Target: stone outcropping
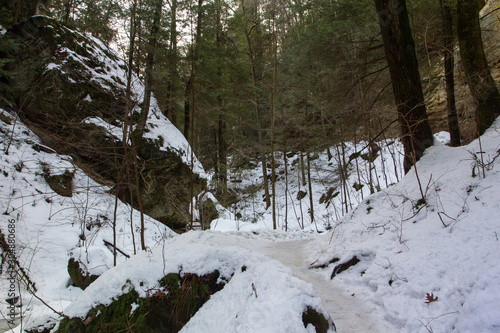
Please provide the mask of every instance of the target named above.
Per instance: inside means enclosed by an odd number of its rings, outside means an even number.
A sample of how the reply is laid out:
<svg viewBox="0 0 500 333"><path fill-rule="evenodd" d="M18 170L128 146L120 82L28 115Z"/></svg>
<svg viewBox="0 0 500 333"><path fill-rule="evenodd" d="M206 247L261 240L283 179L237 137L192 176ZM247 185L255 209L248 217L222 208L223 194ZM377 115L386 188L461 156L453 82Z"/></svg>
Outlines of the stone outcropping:
<svg viewBox="0 0 500 333"><path fill-rule="evenodd" d="M185 141L181 134L159 111L155 100L152 104L151 119L146 126L145 135L135 142L133 150L129 139L126 146L122 143L125 113L131 126L127 129L132 132L139 115L144 88L134 73L130 100L126 98L127 67L124 61L97 39L78 32L51 18L36 16L15 26L2 37L4 45L10 45L0 50L0 57L9 60L0 75L1 87L10 87L2 92L2 107L16 110L22 120L43 140L44 144L55 149L59 153L71 156L76 164L97 181L113 188L121 198L139 209L138 192L141 198L145 213L174 229L182 229L189 220L190 184L194 182L194 196L206 187L206 181L197 174L193 174L188 159L188 143L182 148L169 143L168 138L176 135ZM140 175L137 189L134 162Z"/></svg>

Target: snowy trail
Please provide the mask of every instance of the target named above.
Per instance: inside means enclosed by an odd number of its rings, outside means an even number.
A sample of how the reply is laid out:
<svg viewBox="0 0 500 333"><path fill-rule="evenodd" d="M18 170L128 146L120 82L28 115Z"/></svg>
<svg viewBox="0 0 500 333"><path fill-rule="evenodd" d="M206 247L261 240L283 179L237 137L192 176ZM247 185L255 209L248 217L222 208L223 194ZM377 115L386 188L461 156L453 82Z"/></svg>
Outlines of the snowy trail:
<svg viewBox="0 0 500 333"><path fill-rule="evenodd" d="M336 287L334 283L330 280L325 278L320 272L308 269L307 254L308 243L316 241L313 239L299 240L275 241L268 239L252 239L241 237L229 237L231 236L216 241L221 245L238 246L264 255L280 262L291 269L296 277L312 284L317 295L322 299L323 305L333 319L338 333L363 333L367 332L374 333L383 333L400 332L396 328L389 323L383 320L383 314L375 313L376 310L363 303L354 296L347 295L345 291Z"/></svg>
<svg viewBox="0 0 500 333"><path fill-rule="evenodd" d="M381 333L392 332L396 332L396 328L391 328L389 325L373 315L373 310L351 295L346 295L345 291L338 289L331 280L326 280L324 276L316 271L308 269L307 256L304 249L310 240L299 240L295 241L273 242L262 248L262 254L277 260L286 266L292 269L295 276L307 282L312 284L317 295L322 299L324 307L328 311L334 322L339 333L379 332Z"/></svg>

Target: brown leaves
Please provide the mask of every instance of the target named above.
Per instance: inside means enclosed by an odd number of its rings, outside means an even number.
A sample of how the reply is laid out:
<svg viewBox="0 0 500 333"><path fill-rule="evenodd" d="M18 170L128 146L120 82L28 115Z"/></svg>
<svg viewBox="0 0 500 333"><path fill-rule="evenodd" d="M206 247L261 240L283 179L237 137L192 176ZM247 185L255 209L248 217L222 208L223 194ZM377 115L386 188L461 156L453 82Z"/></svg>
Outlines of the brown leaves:
<svg viewBox="0 0 500 333"><path fill-rule="evenodd" d="M425 303L427 304L431 304L430 303L438 301L438 296L434 297L433 293L429 294L430 293L426 293L426 299Z"/></svg>
<svg viewBox="0 0 500 333"><path fill-rule="evenodd" d="M154 295L153 293L153 297L157 297L157 298L159 297L163 297L167 295L165 293L161 291L157 291Z"/></svg>

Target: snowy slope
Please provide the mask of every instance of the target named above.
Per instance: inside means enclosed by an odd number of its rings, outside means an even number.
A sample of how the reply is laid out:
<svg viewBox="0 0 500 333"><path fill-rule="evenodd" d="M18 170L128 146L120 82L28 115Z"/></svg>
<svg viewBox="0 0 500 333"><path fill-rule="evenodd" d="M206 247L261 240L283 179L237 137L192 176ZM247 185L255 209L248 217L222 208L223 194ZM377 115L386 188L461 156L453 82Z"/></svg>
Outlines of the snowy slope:
<svg viewBox="0 0 500 333"><path fill-rule="evenodd" d="M373 304L383 316L401 332L500 332L500 243L498 235L500 231L500 123L498 119L494 126L481 138L464 147L455 148L439 145L430 148L416 167L427 205L418 205L421 196L415 168L398 184L368 198L353 212L337 224L327 235L321 236L317 243L311 246L310 262L316 265L325 264L338 257L338 262L322 269L325 279L329 280L336 264L347 262L356 256L361 262L337 275L330 282L364 303ZM475 156L482 156L485 166L484 178Z"/></svg>
<svg viewBox="0 0 500 333"><path fill-rule="evenodd" d="M358 152L362 155L368 153L367 142L352 143L348 142L331 148L332 157L330 160L326 151L311 154L311 179L314 221L311 220L310 213L311 208L308 185L304 185L302 169L308 169L305 154L303 167L299 152L287 153L287 181L285 177L284 155L280 152L275 155L277 168L276 197L277 226L278 230L304 230L323 231L329 228L346 213L346 201L347 211L351 210L365 198L370 195L370 182L374 191L385 188L399 181L402 177L403 171L402 167L403 149L402 144L397 140L385 140L377 143L381 149L373 163L359 157L348 163L350 155ZM242 170L229 170L228 188L238 194L239 202L229 207L227 212L218 220L212 222L211 229L222 231L243 231L273 228L272 209L265 210L263 182L261 163L258 163L254 168ZM345 191L342 186L341 165L346 165L347 177ZM446 140L446 135L442 133L436 135L438 140ZM332 195L330 199L322 200L330 191ZM354 184L362 184L361 189L355 189ZM271 175L270 164L266 172ZM306 194L301 199L299 193ZM307 173L305 174L307 184Z"/></svg>
<svg viewBox="0 0 500 333"><path fill-rule="evenodd" d="M225 287L210 298L183 328L180 332L310 332L302 322L302 314L308 305L329 318L328 313L323 309L320 298L316 296L310 284L292 276L292 271L276 261L252 251L245 251L240 247L231 242L231 238L243 241L254 238L251 234L233 235L229 240L218 233L193 231L165 241L163 245L156 247L149 253L143 253L114 269L107 272L80 295L64 312L71 317L84 316L90 308L98 304L106 304L124 292L122 287L129 282L142 298L146 296L147 290L158 287L158 281L168 273L193 273L201 276L218 270L223 278L230 280ZM330 331L335 331L331 326Z"/></svg>
<svg viewBox="0 0 500 333"><path fill-rule="evenodd" d="M66 269L70 256L83 262L91 274L101 274L113 266L113 250L105 246L104 241L113 243L112 227L115 198L106 192L110 189L95 182L73 163L71 157L58 155L48 147L44 147L33 133L19 121L15 122L14 117L0 109L2 120L0 124L0 212L0 228L6 237L13 237L18 261L26 271L36 288L36 294L52 307L60 311L81 293L81 289L69 286L70 279ZM138 252L140 248L139 227L140 217L138 212L118 200L117 217L117 247L129 256L134 254L131 226L131 219L134 226L135 248ZM46 315L51 314L49 309L24 290L24 286L19 290L16 284L16 296L23 295L16 305L23 304L24 326L34 322L43 323ZM59 195L50 188L43 176L43 167L49 167L51 175L63 174L66 170L73 173L73 195L69 197ZM154 246L163 239L171 237L174 233L164 225L146 216L146 239L148 246ZM3 276L0 280L0 311L6 315L8 305L5 301L9 287L7 276L7 264L3 264ZM10 233L7 225L14 220L15 230ZM118 263L126 260L125 256L118 254ZM9 146L8 154L4 153Z"/></svg>
<svg viewBox="0 0 500 333"><path fill-rule="evenodd" d="M214 295L183 329L187 332L215 332L224 331L275 332L304 330L300 321L285 329L263 311L254 314L254 309L270 309L268 304L273 304L273 318L281 318L283 311L291 311L288 307L276 306L277 298L296 310L304 306L304 292L318 308L329 313L340 332L497 332L499 328L500 308L499 268L500 244L498 240L499 222L500 157L500 121L481 138L481 150L478 140L465 147L451 148L438 143L428 150L417 166L418 176L414 169L398 183L364 199L361 204L344 218L332 224L332 230L324 234L263 230L248 232L192 232L168 241L166 245L154 250L172 254L168 260L157 263L158 255L152 255L148 260L163 267L164 271L154 273L152 268L143 268L154 281L164 272L174 271L181 263L184 269L202 274L217 269L235 273L244 262L255 262L256 270L229 283L225 290ZM137 282L142 275L135 276L123 265L119 273L113 270L105 274L121 277L113 288L100 280L67 309L68 313L82 314L97 302L105 302L118 293L125 276ZM270 299L253 299L250 284L254 283L258 294L262 284L270 286L269 276L286 282L284 286L264 288ZM331 278L334 268L349 261L356 256L361 262ZM474 156L480 156L481 151L485 165L485 178ZM102 289L115 291L104 297L96 297ZM427 203L422 205L418 178ZM227 217L217 223L237 225ZM311 284L307 286L294 278L286 277L291 274ZM286 265L286 276L280 275ZM288 293L290 288L301 292ZM339 261L330 263L335 258Z"/></svg>
<svg viewBox="0 0 500 333"><path fill-rule="evenodd" d="M293 268L295 275L311 282L334 320L340 332L362 332L368 330L375 332L500 332L500 267L500 246L498 235L500 231L500 120L493 127L481 138L464 147L452 148L439 144L449 139L446 133L436 134L437 144L428 150L416 167L398 183L370 196L366 193L358 206L345 217L335 222L335 215L331 219L331 232L315 237L314 241L303 240L256 246L239 243L246 248L259 248L267 255ZM257 192L248 207L231 207L232 211L253 217L252 207L256 208L258 222L223 218L213 222L212 227L218 231L272 229L271 210L265 210L261 191ZM243 187L261 182L259 166L233 185ZM300 219L294 218L300 207L296 199L294 204L289 200L289 229L301 229ZM314 168L325 175L337 165L327 162L326 154L321 154L319 159L313 161ZM359 263L331 279L334 268L354 258L360 259ZM375 162L379 179L383 179L380 159L392 161L391 153L385 150ZM283 179L277 186L278 207L284 208ZM329 216L326 207L315 201L316 216ZM313 183L313 195L318 199L322 192L318 176ZM298 190L298 182L291 179L289 189L294 197ZM294 257L306 256L309 260L290 260L291 253L279 255L280 251L297 253ZM368 326L353 324L353 317L364 321ZM314 230L315 226L306 221L304 229ZM303 209L306 213L310 203L303 199ZM425 196L426 205L422 205L420 186ZM305 270L304 266L322 266L327 267ZM350 186L357 180L355 175L349 179ZM341 203L340 199L334 203L340 212ZM278 210L281 222L285 213ZM351 194L357 194L351 186ZM339 261L330 264L333 258ZM379 180L381 187L386 183ZM278 226L283 229L283 222Z"/></svg>
<svg viewBox="0 0 500 333"><path fill-rule="evenodd" d="M104 45L102 41L90 35L76 31L58 23L56 28L64 30L60 34L69 35L78 42L79 53L63 44L59 45L52 60L46 67L46 71L60 71L67 77L68 82L78 82L81 78L72 76L70 72L65 72L65 65L74 66L76 62L85 73L90 75L90 79L84 82L95 82L103 89L113 92L119 90L126 92L127 72L127 65L116 52ZM191 165L191 152L190 147L186 139L180 131L163 115L153 94L151 100L144 137L161 144L160 149L177 152L186 164ZM140 106L144 97L144 85L135 72L132 72L131 85L131 97L135 107L131 112L141 113ZM109 123L99 117L91 117L85 121L105 128L111 137L121 140L123 136L122 124L118 126ZM205 178L205 173L200 162L194 156L193 163L193 171ZM84 101L92 101L91 91L84 99ZM82 49L84 49L88 56L83 55Z"/></svg>

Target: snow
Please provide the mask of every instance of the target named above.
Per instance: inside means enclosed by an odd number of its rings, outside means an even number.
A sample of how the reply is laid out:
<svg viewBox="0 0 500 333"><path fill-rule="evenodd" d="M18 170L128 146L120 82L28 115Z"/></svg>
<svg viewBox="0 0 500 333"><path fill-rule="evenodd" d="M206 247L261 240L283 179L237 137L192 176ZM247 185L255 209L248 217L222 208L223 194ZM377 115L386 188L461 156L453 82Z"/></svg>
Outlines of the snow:
<svg viewBox="0 0 500 333"><path fill-rule="evenodd" d="M299 153L289 153L287 161L288 179L286 188L284 159L282 153L276 153L277 169L276 197L277 227L281 230L294 230L317 231L322 232L332 227L336 220L340 219L346 213L346 201L348 211L352 210L355 206L363 201L371 193L369 184L371 178L373 190L386 188L398 182L403 176L403 148L399 140L385 140L377 143L381 150L377 159L372 163L360 157L351 161L346 169L348 174L346 191L342 191L342 178L339 166L343 160L348 161L349 156L357 152L363 154L368 153L367 142L347 143L330 148L332 155L330 160L326 151L311 154L311 174L312 184L314 220L310 218L310 206L309 194L301 199L297 196L301 192L308 193L308 187L303 184L301 160ZM239 202L227 208L233 222L223 221L213 221L212 230L229 231L263 229L272 229L273 225L272 214L272 209L266 209L263 200L264 194L261 162L253 168L241 170L230 169L228 187L233 191L239 194ZM327 194L330 189L334 196L324 204L319 204L320 199ZM359 191L354 187L355 183L364 185ZM268 168L266 173L270 174L272 169ZM303 163L307 165L305 154ZM440 134L437 141L442 139Z"/></svg>
<svg viewBox="0 0 500 333"><path fill-rule="evenodd" d="M88 117L83 120L83 123L88 124L92 124L101 127L105 128L107 133L113 138L118 141L121 141L123 137L123 129L120 127L114 126L108 123L101 118L99 117Z"/></svg>
<svg viewBox="0 0 500 333"><path fill-rule="evenodd" d="M34 150L40 140L19 121L13 128L14 117L2 110L2 116L11 119L11 125L1 122L3 153L9 141L11 130L15 130L8 155L0 154L0 209L10 214L2 217L0 227L5 230L8 219L16 219L16 242L20 261L36 284L38 296L55 309L71 316L84 316L92 306L109 303L123 292L122 287L128 283L144 297L168 272L206 274L217 270L229 281L223 290L213 295L183 328L182 332L313 332L302 324L301 313L309 305L333 320L339 332L498 332L500 328L500 243L498 239L500 203L500 119L479 139L464 147L451 148L440 143L448 140L445 133L436 134L438 141L406 176L398 175L400 181L371 195L358 193L359 204L343 216L332 214L328 231L325 217L316 224L305 221L304 225L293 215L289 217L289 231L285 233L281 214L279 230L272 230L263 201L255 200L256 215L262 213L260 220L254 223L235 218L235 211L250 215L249 207L222 209L222 217L212 222L215 231L193 231L178 236L156 221L146 218L148 251L133 255L130 227L130 212L135 222L139 220L138 213L119 202L118 217L118 246L132 258L119 255L117 267L113 267L112 252L102 242L112 240L112 230L109 224L114 201L107 188L92 181L66 156ZM52 174L62 174L67 170L75 173L73 198L62 197L54 193L43 179L41 163L46 163ZM84 263L89 271L102 276L84 291L69 285L66 266L70 256ZM25 308L23 327L45 323L46 319L58 317L24 290L21 297ZM314 160L316 173L313 189L326 188L318 181L331 169L336 169L335 163L322 154ZM385 184L381 160L390 161L392 154L385 147L374 162L381 186ZM336 265L351 260L356 255L360 263L330 278ZM255 166L238 186L258 184L259 166ZM81 220L92 226L86 233L86 243L79 238L83 230ZM326 204L316 203L316 214L326 214ZM346 143L347 156L356 149L354 144ZM3 300L7 281L0 279ZM387 176L391 184L397 178L394 173ZM298 184L289 184L291 191L298 191ZM4 301L0 306L2 313L8 310ZM282 177L277 190L284 191ZM357 175L353 172L349 181L357 180ZM204 193L205 198L216 199L209 193ZM399 143L395 142L388 147L398 148ZM299 202L295 200L295 210L299 211ZM420 201L423 191L426 203Z"/></svg>
<svg viewBox="0 0 500 333"><path fill-rule="evenodd" d="M216 232L190 232L165 241L165 245L154 248L150 253L142 253L114 269L107 272L82 293L64 312L72 317L84 316L90 308L98 304L107 304L122 293L122 287L128 283L143 297L147 295L147 291L158 286L158 281L168 273L193 273L199 275L209 274L217 270L229 281L222 290L211 297L180 332L307 332L302 322L302 313L307 306L313 307L328 317L321 304L321 299L315 295L311 285L293 276L291 270L276 261L254 252L244 251L239 247L220 245L226 237ZM215 242L217 246L211 245Z"/></svg>
<svg viewBox="0 0 500 333"><path fill-rule="evenodd" d="M60 155L44 146L30 130L6 111L1 110L0 143L0 227L4 234L14 219L17 258L36 286L36 295L53 308L70 316L83 316L96 304L108 304L123 292L126 284L144 296L169 272L207 274L217 269L228 282L224 288L212 296L183 328L183 332L309 332L315 329L302 325L301 314L308 305L331 318L340 332L500 332L500 201L500 119L479 139L464 147L448 148L449 134L436 133L436 143L407 175L402 174L402 147L399 141L390 139L377 142L381 149L377 158L371 162L358 158L349 163L346 189L342 192L339 164L366 146L366 142L348 143L331 148L332 158L325 152L317 152L312 160L313 208L307 197L298 200L299 191L308 191L301 181L300 155L290 153L288 188L285 192L283 154L277 153L279 179L276 185L278 230L272 230L272 209L264 209L261 166L238 172L231 170L229 186L243 198L240 202L226 209L217 204L221 217L210 224L214 230L177 235L159 222L146 216L146 252L138 247L138 212L118 200L117 219L117 246L131 258L119 254L114 268L112 251L103 242L113 240L112 224L115 201L108 188L95 182L73 163L71 157ZM147 137L153 140L163 139L162 149L178 151L189 164L191 152L186 140L162 114L154 98L149 115ZM58 317L22 286L20 290L23 314L23 328L36 326ZM92 51L106 62L106 71L91 74L102 86L125 79L124 63L106 56L99 41ZM77 259L91 274L103 274L84 291L70 285L66 264L70 258ZM74 173L72 197L63 197L54 192L43 178L44 167L53 175ZM122 129L94 116L85 121L105 128L111 137L121 138ZM8 314L8 281L3 274L0 283L0 312ZM355 257L361 262L331 277L335 267ZM134 76L133 93L136 103L141 100L144 88ZM318 203L331 187L338 194L329 201ZM63 70L63 66L54 61L46 70ZM204 174L201 164L193 159L195 171ZM78 61L86 62L66 49L60 49ZM216 200L210 193L203 193L206 199ZM365 185L356 191L354 183ZM314 222L308 215L314 208ZM93 96L87 95L83 100L91 101ZM375 193L370 193L370 179Z"/></svg>
<svg viewBox="0 0 500 333"><path fill-rule="evenodd" d="M113 253L104 245L104 241L113 242L112 227L114 203L114 197L107 193L110 189L93 181L83 171L73 164L71 157L34 150L36 146L46 148L34 134L18 120L14 128L14 117L0 109L2 116L10 119L11 126L0 120L0 148L0 210L3 214L0 220L0 228L7 238L7 225L10 220L15 219L15 243L19 261L33 280L37 289L37 295L60 312L82 292L79 288L68 286L70 279L67 272L67 266L70 256L86 265L91 274L100 274L113 266ZM140 218L139 213L119 201L117 212L117 245L121 250L130 255L134 254L130 222L132 217L134 224L135 249L139 251L139 237L138 226ZM66 170L74 174L72 197L63 197L53 191L43 177L44 167L49 167L51 175L63 174ZM30 304L31 311L24 313L25 324L43 323L52 312L26 292L22 292L22 304ZM173 232L162 224L146 216L146 237L148 246L154 246L163 239L173 237ZM8 280L1 278L2 301L8 288ZM7 303L1 301L0 308L1 313L7 313ZM8 155L4 152L9 143L12 129L14 133ZM118 263L125 261L126 257L118 255ZM8 268L4 265L4 273Z"/></svg>
<svg viewBox="0 0 500 333"><path fill-rule="evenodd" d="M67 33L71 33L78 41L79 46L85 49L91 55L87 57L65 46L59 46L55 56L46 68L46 71L56 70L66 74L68 82L77 83L82 78L70 77L64 69L66 64L76 62L82 66L82 70L90 75L90 79L84 82L95 82L103 88L112 92L118 87L124 91L126 90L127 75L126 64L117 53L109 48L96 38L89 34L85 34L66 27L61 27ZM207 177L203 167L196 157L191 154L190 146L183 135L162 113L153 93L146 125L145 138L158 142L162 142L160 149L167 151L175 151L187 165L193 164L193 171L203 178ZM144 85L136 74L132 72L131 85L131 97L136 106L141 104L144 97ZM85 120L109 130L115 126L97 117ZM115 135L124 130L120 127L112 130L111 134L119 138L123 135ZM87 102L92 100L92 95L88 94L83 100ZM140 108L137 106L132 112L140 112Z"/></svg>
<svg viewBox="0 0 500 333"><path fill-rule="evenodd" d="M426 197L427 205L417 209L416 204L421 195L414 168L400 183L365 200L355 211L339 222L331 232L321 237L309 259L317 264L325 263L335 257L340 259L340 263L347 261L355 255L369 254L361 259L363 264L362 273L355 267L334 277L333 283L367 303L376 305L384 314L384 318L402 332L498 332L500 328L500 295L499 276L500 244L497 236L500 231L498 215L500 210L500 169L494 157L500 153L500 120L481 139L481 147L478 139L465 147L454 148L438 145L428 149L416 168ZM480 176L472 177L473 154L479 154L484 151L484 161L491 164L484 177ZM334 264L323 270L325 278L331 274ZM426 304L427 294L437 297L437 301Z"/></svg>

